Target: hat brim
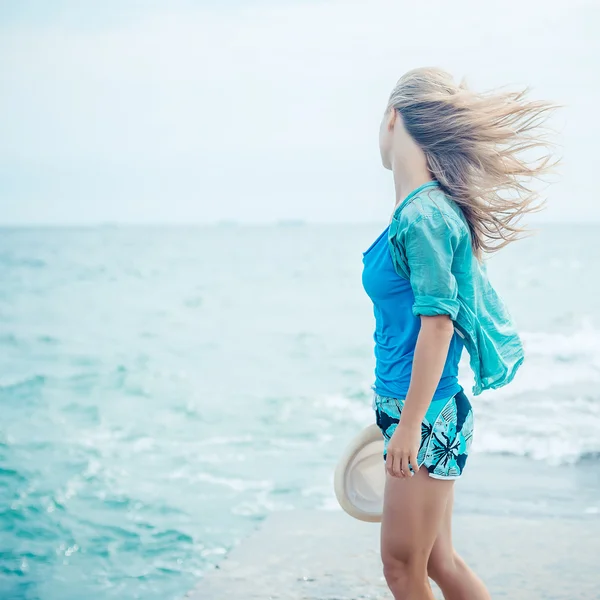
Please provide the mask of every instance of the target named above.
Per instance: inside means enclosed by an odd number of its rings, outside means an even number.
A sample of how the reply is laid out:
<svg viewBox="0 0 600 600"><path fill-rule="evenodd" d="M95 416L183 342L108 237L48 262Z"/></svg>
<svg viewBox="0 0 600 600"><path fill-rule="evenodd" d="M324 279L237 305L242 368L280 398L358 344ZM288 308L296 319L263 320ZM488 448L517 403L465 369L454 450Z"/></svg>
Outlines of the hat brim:
<svg viewBox="0 0 600 600"><path fill-rule="evenodd" d="M383 459L384 440L380 429L375 423L365 428L353 439L345 450L336 467L334 478L334 486L336 497L343 510L353 517L362 521L371 522L380 522L382 517L385 482L385 463Z"/></svg>

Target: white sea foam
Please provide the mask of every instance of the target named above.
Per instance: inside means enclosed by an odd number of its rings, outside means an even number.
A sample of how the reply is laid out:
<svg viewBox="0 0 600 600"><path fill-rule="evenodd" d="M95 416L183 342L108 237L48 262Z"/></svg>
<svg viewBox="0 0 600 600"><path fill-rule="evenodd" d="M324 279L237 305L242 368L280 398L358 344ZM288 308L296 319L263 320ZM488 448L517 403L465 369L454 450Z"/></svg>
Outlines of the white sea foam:
<svg viewBox="0 0 600 600"><path fill-rule="evenodd" d="M185 466L170 474L169 479L174 480L182 478L190 482L203 482L214 485L227 487L237 492L241 492L249 490L271 490L274 482L266 480L245 480L233 477L220 477L204 472L194 472Z"/></svg>
<svg viewBox="0 0 600 600"><path fill-rule="evenodd" d="M570 333L527 333L522 334L527 358L514 381L506 387L485 393L473 399L476 418L476 434L474 438L474 450L489 453L503 453L528 456L555 464L573 463L584 457L600 453L600 336L600 332L588 326ZM461 375L465 372L462 364Z"/></svg>
<svg viewBox="0 0 600 600"><path fill-rule="evenodd" d="M362 423L372 418L372 410L369 404L365 404L364 400L350 399L341 395L329 395L317 400L319 407L327 411L327 418L334 421L354 421L358 423Z"/></svg>

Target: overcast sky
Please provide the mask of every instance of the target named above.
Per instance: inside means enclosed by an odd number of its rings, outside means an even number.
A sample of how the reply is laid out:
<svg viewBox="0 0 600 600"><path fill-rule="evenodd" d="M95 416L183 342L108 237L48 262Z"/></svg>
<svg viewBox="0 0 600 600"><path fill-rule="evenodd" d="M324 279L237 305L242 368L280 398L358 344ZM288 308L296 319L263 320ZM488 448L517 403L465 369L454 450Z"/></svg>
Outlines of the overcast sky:
<svg viewBox="0 0 600 600"><path fill-rule="evenodd" d="M533 96L558 101L567 105L556 124L562 131L564 161L560 182L550 188L545 220L600 221L600 202L594 177L598 170L600 127L600 11L593 0L521 0L517 2L366 0L300 1L155 0L22 0L0 2L0 223L209 222L225 219L256 222L295 218L313 221L373 221L386 218L393 202L391 178L380 166L377 144L378 124L389 93L401 73L420 65L441 65L479 89L508 84L533 86Z"/></svg>

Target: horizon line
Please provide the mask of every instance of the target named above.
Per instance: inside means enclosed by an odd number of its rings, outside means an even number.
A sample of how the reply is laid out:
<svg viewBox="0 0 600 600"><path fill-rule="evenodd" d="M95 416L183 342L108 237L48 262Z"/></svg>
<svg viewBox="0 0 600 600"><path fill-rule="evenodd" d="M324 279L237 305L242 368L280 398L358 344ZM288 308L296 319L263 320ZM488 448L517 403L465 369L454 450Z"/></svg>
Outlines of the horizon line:
<svg viewBox="0 0 600 600"><path fill-rule="evenodd" d="M95 229L100 228L161 227L263 227L284 226L288 227L346 225L358 226L363 225L381 225L382 221L377 220L361 221L318 221L292 218L266 221L238 221L234 219L222 219L211 221L112 221L86 222L0 222L0 229L48 228L80 228ZM580 225L600 225L600 218L592 220L537 220L527 226L534 229L537 225L557 225L561 224Z"/></svg>

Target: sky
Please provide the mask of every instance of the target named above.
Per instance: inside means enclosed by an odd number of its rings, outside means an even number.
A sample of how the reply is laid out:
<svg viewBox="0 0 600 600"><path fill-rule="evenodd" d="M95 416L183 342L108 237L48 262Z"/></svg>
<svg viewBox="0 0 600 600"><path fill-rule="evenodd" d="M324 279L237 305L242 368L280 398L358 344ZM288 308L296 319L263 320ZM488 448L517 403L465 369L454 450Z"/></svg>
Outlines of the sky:
<svg viewBox="0 0 600 600"><path fill-rule="evenodd" d="M600 94L600 9L594 0L532 0L483 2L472 0L409 2L402 0L261 1L247 0L52 0L0 0L0 224L196 223L230 220L256 223L298 218L312 222L370 222L387 219L394 202L391 174L381 167L377 143L379 121L392 87L404 72L418 66L441 66L480 90L501 86L532 86L532 97L551 100L565 105L554 122L563 160L560 176L544 192L549 201L542 220L583 222L600 221L600 202L592 175L597 170Z"/></svg>

